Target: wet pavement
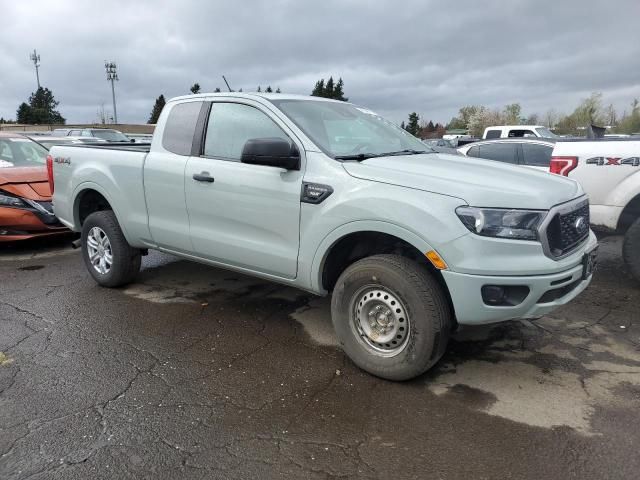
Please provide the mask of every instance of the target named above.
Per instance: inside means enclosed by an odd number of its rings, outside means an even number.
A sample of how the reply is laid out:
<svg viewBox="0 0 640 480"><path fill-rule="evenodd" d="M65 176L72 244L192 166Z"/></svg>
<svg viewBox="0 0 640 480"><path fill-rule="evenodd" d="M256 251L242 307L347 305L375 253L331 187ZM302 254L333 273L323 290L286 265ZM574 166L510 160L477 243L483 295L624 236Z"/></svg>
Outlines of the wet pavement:
<svg viewBox="0 0 640 480"><path fill-rule="evenodd" d="M360 372L337 348L330 321L328 299L153 252L146 258L137 284L112 290L97 287L86 272L78 252L58 244L46 249L42 245L0 250L0 479L147 478L151 479L342 478L491 479L636 479L640 470L640 324L638 309L640 287L626 272L620 260L620 238L602 240L599 270L590 288L573 303L536 322L514 322L459 331L441 362L430 372L411 382L391 383Z"/></svg>

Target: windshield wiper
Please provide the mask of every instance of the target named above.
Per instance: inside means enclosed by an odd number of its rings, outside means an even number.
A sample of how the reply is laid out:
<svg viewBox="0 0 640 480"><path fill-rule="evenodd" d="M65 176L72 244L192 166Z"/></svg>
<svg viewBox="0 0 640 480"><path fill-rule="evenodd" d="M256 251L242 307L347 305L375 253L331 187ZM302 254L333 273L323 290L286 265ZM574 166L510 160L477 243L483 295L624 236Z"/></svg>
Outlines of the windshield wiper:
<svg viewBox="0 0 640 480"><path fill-rule="evenodd" d="M413 155L417 154L434 153L433 151L420 150L404 149L406 150L395 151L380 153L365 153L346 155L341 155L333 157L337 160L356 160L360 161L372 158L388 156Z"/></svg>

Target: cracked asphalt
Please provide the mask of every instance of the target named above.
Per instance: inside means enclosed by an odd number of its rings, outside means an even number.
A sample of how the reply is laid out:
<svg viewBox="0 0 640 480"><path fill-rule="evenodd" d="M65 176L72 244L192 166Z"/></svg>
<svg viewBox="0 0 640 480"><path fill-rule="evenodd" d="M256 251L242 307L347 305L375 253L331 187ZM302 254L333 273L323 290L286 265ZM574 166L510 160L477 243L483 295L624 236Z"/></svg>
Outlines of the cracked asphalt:
<svg viewBox="0 0 640 480"><path fill-rule="evenodd" d="M362 373L337 349L329 318L329 300L259 280L153 253L146 257L138 282L126 288L110 290L94 285L77 254L60 242L52 246L32 245L0 250L0 479L148 478L153 479L339 478L492 479L636 479L640 470L640 323L638 309L640 286L631 279L620 260L620 239L612 236L601 241L599 269L590 288L571 304L536 322L516 322L462 330L455 336L444 358L432 371L408 383L390 383Z"/></svg>

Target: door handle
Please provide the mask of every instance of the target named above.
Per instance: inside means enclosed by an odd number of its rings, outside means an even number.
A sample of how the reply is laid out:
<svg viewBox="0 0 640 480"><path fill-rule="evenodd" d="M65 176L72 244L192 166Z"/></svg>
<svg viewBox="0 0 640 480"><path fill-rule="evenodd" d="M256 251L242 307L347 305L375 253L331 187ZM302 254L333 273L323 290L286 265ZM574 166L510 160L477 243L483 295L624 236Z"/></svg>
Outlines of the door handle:
<svg viewBox="0 0 640 480"><path fill-rule="evenodd" d="M205 182L212 183L215 181L214 177L210 176L209 172L204 171L199 174L193 174L193 179L200 182Z"/></svg>

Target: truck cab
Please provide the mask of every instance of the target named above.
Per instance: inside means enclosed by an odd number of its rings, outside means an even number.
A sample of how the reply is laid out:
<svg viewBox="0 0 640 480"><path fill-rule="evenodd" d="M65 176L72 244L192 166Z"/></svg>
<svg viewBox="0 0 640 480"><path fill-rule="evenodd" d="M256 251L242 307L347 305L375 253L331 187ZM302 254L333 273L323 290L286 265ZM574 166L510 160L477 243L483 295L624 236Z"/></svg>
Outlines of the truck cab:
<svg viewBox="0 0 640 480"><path fill-rule="evenodd" d="M547 127L539 125L504 125L502 126L497 126L487 127L484 131L482 139L512 138L523 137L554 138L558 137L557 135L550 131Z"/></svg>

